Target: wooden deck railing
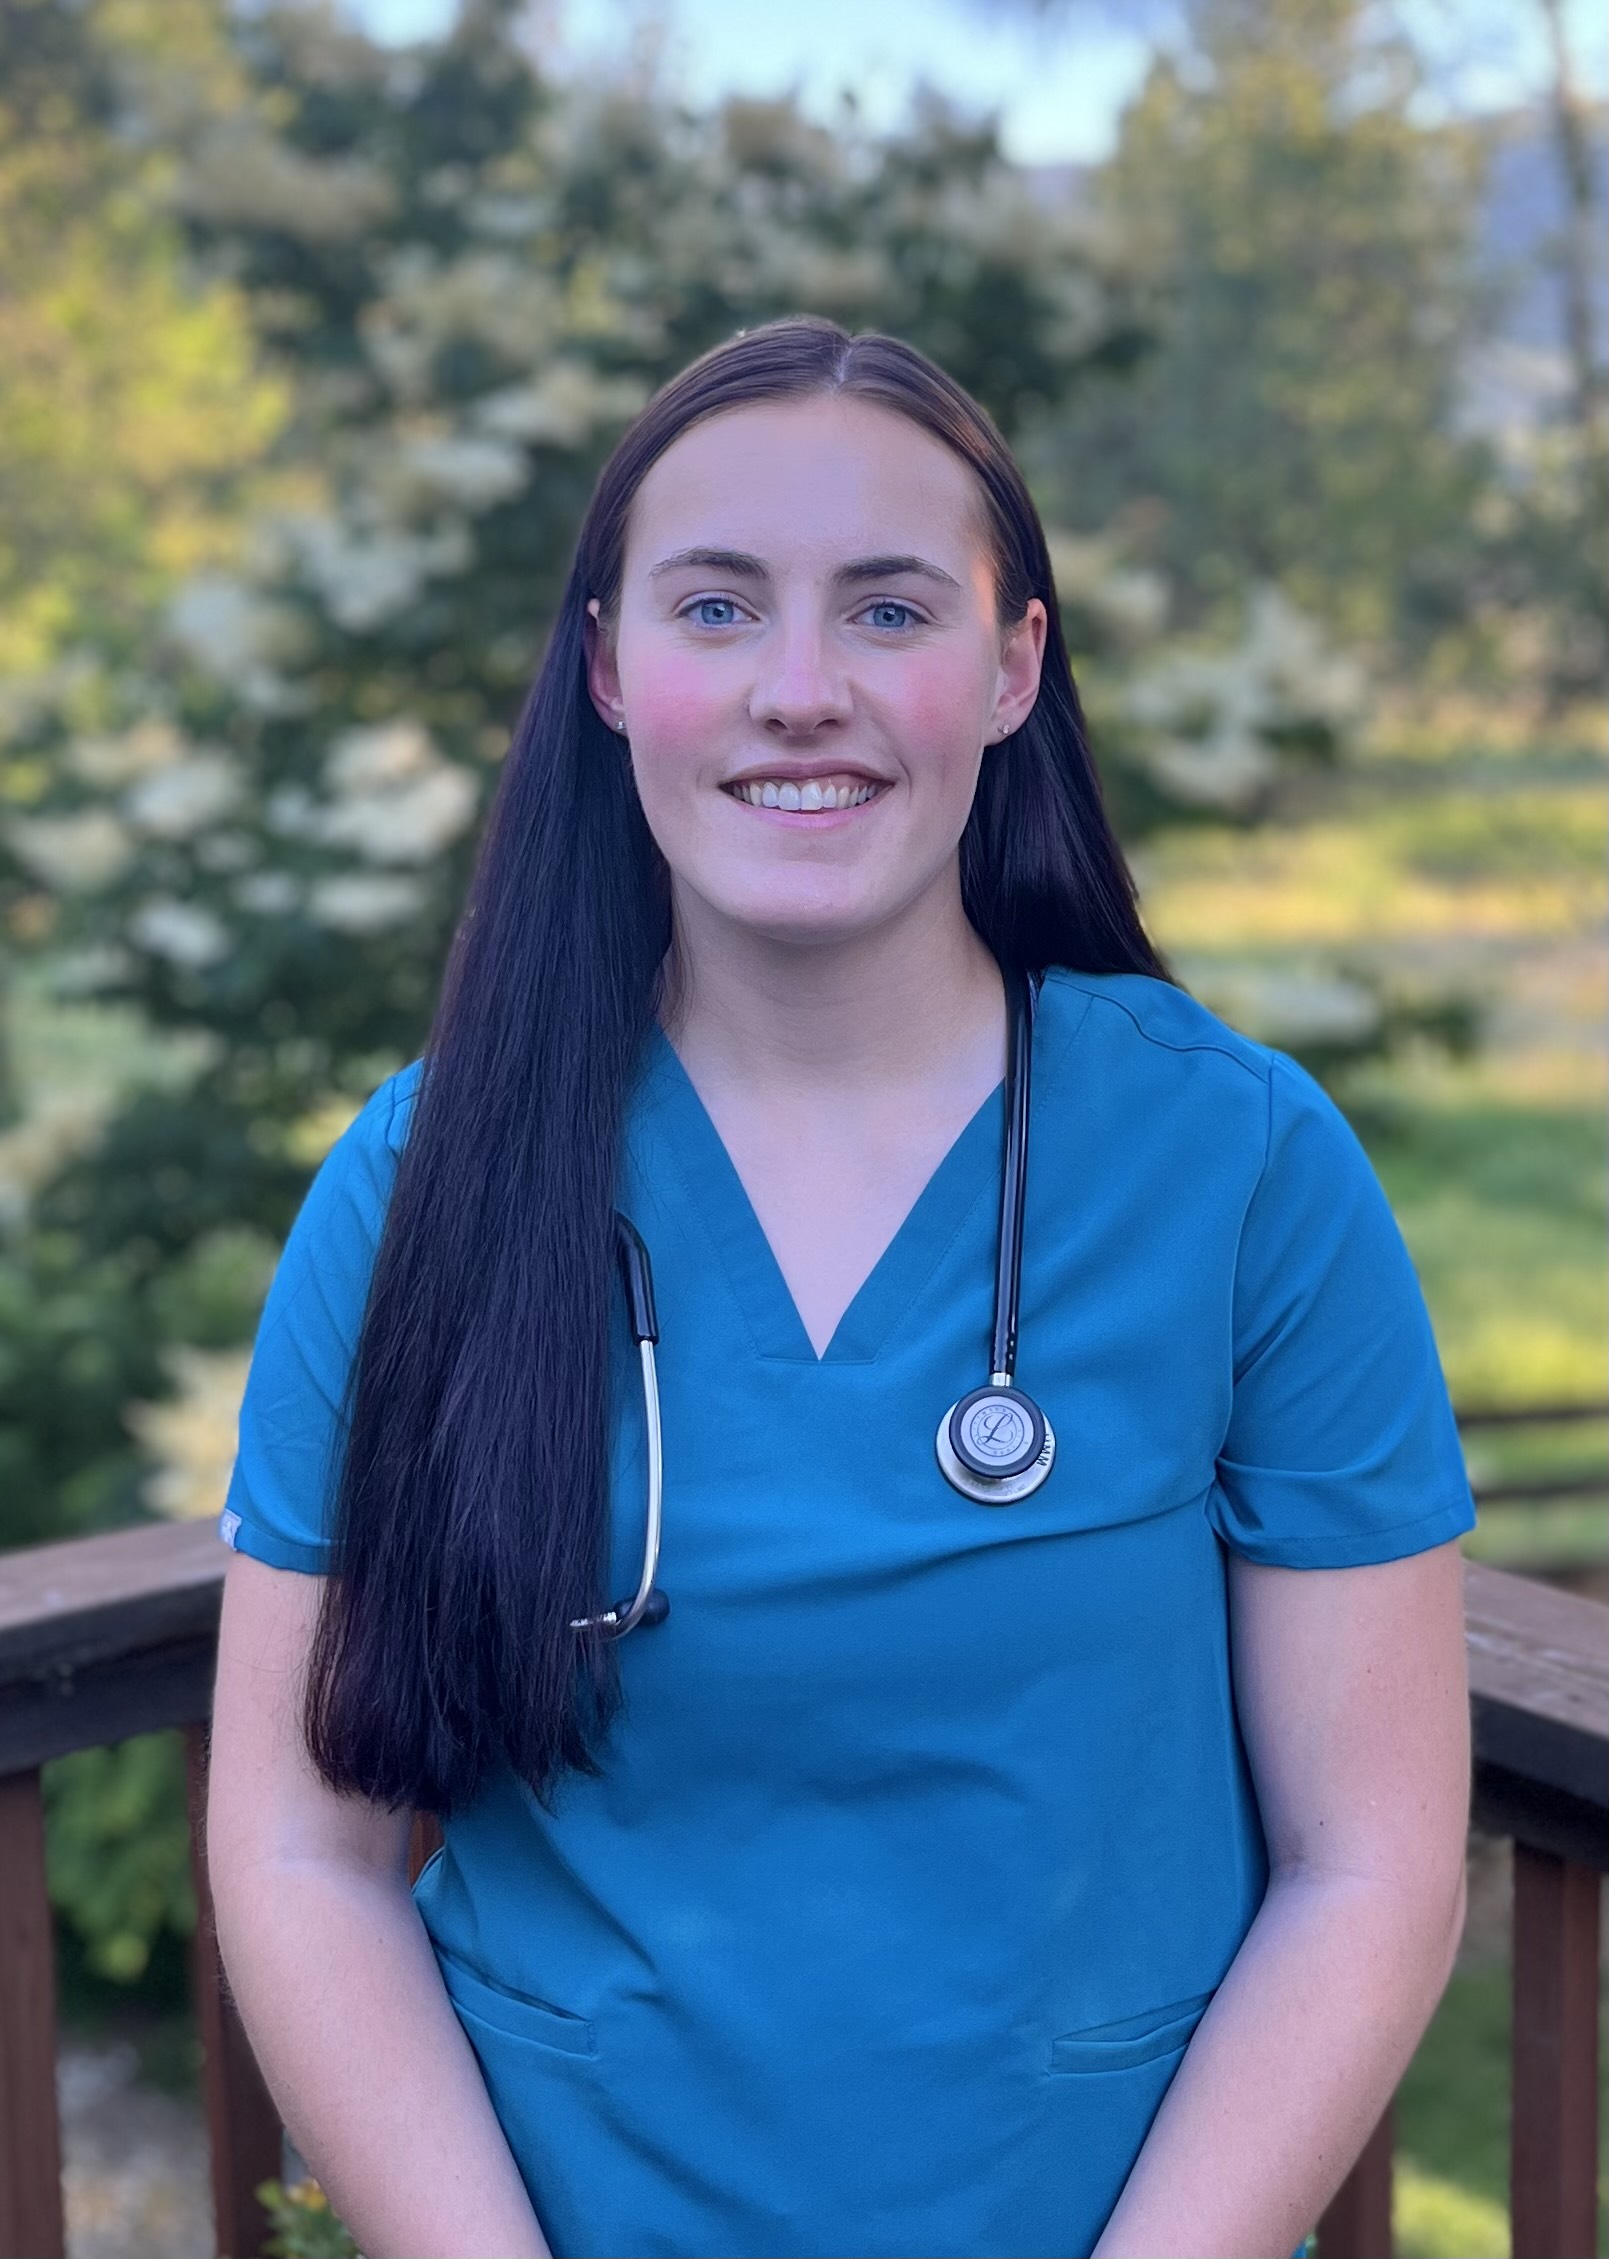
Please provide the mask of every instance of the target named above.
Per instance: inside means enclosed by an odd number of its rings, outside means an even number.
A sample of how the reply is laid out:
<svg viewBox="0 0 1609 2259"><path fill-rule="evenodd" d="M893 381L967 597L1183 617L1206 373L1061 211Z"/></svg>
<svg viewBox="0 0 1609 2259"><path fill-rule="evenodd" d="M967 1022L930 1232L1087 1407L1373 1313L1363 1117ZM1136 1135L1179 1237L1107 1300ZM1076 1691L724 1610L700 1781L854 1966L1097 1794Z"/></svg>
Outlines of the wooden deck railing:
<svg viewBox="0 0 1609 2259"><path fill-rule="evenodd" d="M56 2015L40 1777L46 1759L158 1728L184 1728L189 1754L192 1844L199 1917L193 1952L194 1993L203 2049L218 2253L253 2259L268 2229L252 2190L281 2168L281 2126L221 1977L211 1920L201 1820L220 1586L227 1557L210 1523L158 1525L0 1555L0 2259L58 2259L64 2250L60 2142L55 2089ZM1466 1562L1466 1611L1476 1760L1473 1822L1514 1839L1512 2259L1594 2259L1596 2244L1597 2047L1600 1879L1609 1857L1609 1607ZM1320 2259L1390 2259L1391 2134L1389 2110L1318 2227ZM435 1840L432 1821L415 1824L413 1872Z"/></svg>
<svg viewBox="0 0 1609 2259"><path fill-rule="evenodd" d="M1476 1505L1540 1505L1561 1499L1586 1497L1601 1498L1609 1493L1609 1466L1599 1457L1590 1462L1537 1474L1476 1479L1473 1486ZM1462 1437L1476 1432L1588 1425L1596 1427L1609 1419L1609 1401L1576 1401L1486 1408L1459 1406L1456 1419Z"/></svg>

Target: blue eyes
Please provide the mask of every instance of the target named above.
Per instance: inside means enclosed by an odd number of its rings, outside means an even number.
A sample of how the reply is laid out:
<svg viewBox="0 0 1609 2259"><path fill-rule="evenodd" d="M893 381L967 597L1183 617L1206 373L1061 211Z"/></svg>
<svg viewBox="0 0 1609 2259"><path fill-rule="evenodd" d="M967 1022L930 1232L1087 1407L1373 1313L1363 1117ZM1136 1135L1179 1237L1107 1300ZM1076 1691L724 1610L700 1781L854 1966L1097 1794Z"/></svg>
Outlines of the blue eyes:
<svg viewBox="0 0 1609 2259"><path fill-rule="evenodd" d="M723 597L708 597L693 600L678 616L692 620L695 625L715 629L736 625L740 609L735 599ZM897 600L880 599L863 608L866 612L885 615L896 614L902 617L892 621L885 617L876 623L884 632L903 633L908 623L920 623L920 616L913 607ZM711 608L728 616L713 619L708 616L694 619L694 615L707 615Z"/></svg>

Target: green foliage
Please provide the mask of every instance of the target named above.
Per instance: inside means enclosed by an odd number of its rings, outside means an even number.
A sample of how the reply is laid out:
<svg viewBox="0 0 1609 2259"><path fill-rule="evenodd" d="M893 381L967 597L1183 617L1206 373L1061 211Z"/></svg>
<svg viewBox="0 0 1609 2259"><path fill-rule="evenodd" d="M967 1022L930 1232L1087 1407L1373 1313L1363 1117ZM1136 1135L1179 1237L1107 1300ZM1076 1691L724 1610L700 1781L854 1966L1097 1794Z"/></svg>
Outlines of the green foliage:
<svg viewBox="0 0 1609 2259"><path fill-rule="evenodd" d="M1497 1405L1602 1395L1606 1292L1601 1255L1606 1223L1603 1119L1599 1109L1465 1101L1403 1112L1377 1161L1383 1182L1404 1224L1437 1315L1443 1354L1456 1396Z"/></svg>
<svg viewBox="0 0 1609 2259"><path fill-rule="evenodd" d="M189 1936L197 1916L189 1860L182 1743L175 1733L139 1735L113 1746L83 1750L55 1760L44 1768L48 1878L53 1907L84 1941L88 1965L96 1973L123 1984L138 1980L146 1971L155 1939L165 1929Z"/></svg>
<svg viewBox="0 0 1609 2259"><path fill-rule="evenodd" d="M0 1399L10 1460L0 1542L137 1514L139 1469L123 1408L169 1390L165 1342L222 1350L249 1339L264 1276L319 1155L301 1125L369 1089L422 1043L487 796L556 600L586 494L621 425L672 369L735 328L802 305L912 335L980 391L1008 430L1059 402L1093 368L1121 358L1133 323L1120 276L1067 214L1038 204L983 132L935 107L892 139L823 131L783 104L733 103L705 118L606 84L555 100L503 6L471 7L444 43L395 53L303 6L210 20L199 65L168 69L148 12L104 0L63 29L48 10L24 11L13 39L48 30L34 76L91 82L117 147L161 129L168 208L187 230L189 287L229 293L289 402L269 466L275 498L245 524L234 565L209 564L143 617L139 643L86 637L43 676L10 678L0 710L0 915L15 947L46 952L81 997L130 1009L150 1028L205 1039L185 1082L131 1088L92 1139L67 1140L29 1185L26 1211L0 1249Z"/></svg>
<svg viewBox="0 0 1609 2259"><path fill-rule="evenodd" d="M976 391L1085 528L1110 449L1087 442L1119 405L1180 473L1159 561L1211 621L1219 648L1163 649L1169 602L1137 518L1063 577L1115 812L1128 837L1209 809L1256 821L1276 772L1342 757L1357 691L1278 580L1373 623L1357 592L1444 519L1462 464L1419 442L1443 365L1428 276L1438 250L1395 95L1347 126L1336 106L1309 118L1326 70L1277 40L1263 60L1225 14L1220 111L1180 82L1153 82L1115 176L1151 270L1149 308L1107 230L1031 190L981 129L932 102L892 136L812 125L788 102L739 101L693 116L649 89L601 83L556 95L503 0L470 5L440 44L388 50L319 8L29 0L0 31L0 66L30 97L0 108L0 225L14 219L16 291L1 306L0 497L25 492L43 607L0 655L0 934L80 997L195 1051L182 1079L131 1078L96 1131L34 1158L20 1205L0 1226L0 1545L136 1519L146 1510L131 1410L172 1390L172 1345L223 1354L249 1340L265 1280L331 1123L422 1044L488 796L554 609L593 476L624 423L669 373L736 328L802 309L909 337ZM57 1902L106 1971L134 1974L159 1927L189 1920L175 1761L127 1743L54 1772ZM1230 347L1257 374L1258 449L1218 364ZM1336 341L1355 324L1390 384L1344 375ZM51 294L51 215L61 217L65 296ZM1305 228L1317 227L1324 291L1311 293ZM1170 338L1136 391L1149 324ZM1408 210L1413 225L1393 249L1377 233Z"/></svg>
<svg viewBox="0 0 1609 2259"><path fill-rule="evenodd" d="M1141 507L1147 554L1165 566L1194 614L1209 618L1253 578L1274 581L1348 638L1419 645L1467 604L1470 512L1485 475L1484 454L1456 437L1453 414L1461 357L1476 311L1467 258L1479 150L1450 131L1429 135L1412 116L1420 75L1409 47L1381 31L1359 0L1209 0L1194 12L1194 42L1185 57L1161 56L1123 121L1119 150L1096 184L1101 208L1148 277L1160 345L1130 383L1097 389L1057 430L1058 488L1070 521L1083 527Z"/></svg>
<svg viewBox="0 0 1609 2259"><path fill-rule="evenodd" d="M269 1266L321 1151L315 1127L420 1047L486 799L558 595L584 498L621 425L670 371L733 329L802 306L905 332L941 356L1011 430L1130 347L1123 279L1064 213L1039 206L983 133L934 108L892 140L822 131L785 104L734 103L706 118L607 84L556 101L502 5L472 6L441 45L394 53L306 6L230 13L216 0L92 0L82 10L31 0L0 31L0 219L7 225L8 291L0 308L0 489L47 593L0 661L0 923L13 949L41 952L69 995L199 1045L180 1079L130 1078L91 1134L36 1138L0 1236L0 1545L140 1519L149 1408L171 1394L175 1343L218 1354L249 1340ZM181 1783L166 1745L135 1743L53 1768L53 1895L97 1970L134 1977L160 1927L189 1921Z"/></svg>
<svg viewBox="0 0 1609 2259"><path fill-rule="evenodd" d="M171 162L156 118L140 113L132 74L137 66L167 81L201 83L224 66L216 12L202 0L171 0L158 12L115 0L68 8L56 0L16 0L0 14L0 239L5 285L0 292L0 673L44 665L86 633L130 646L145 608L180 575L230 552L242 481L274 432L285 406L282 389L254 369L251 333L236 295L224 281L199 292L185 270L180 232L161 202Z"/></svg>
<svg viewBox="0 0 1609 2259"><path fill-rule="evenodd" d="M254 2193L269 2215L273 2229L262 2248L276 2259L358 2259L356 2243L332 2209L317 2182L309 2177L287 2187L276 2178L258 2184Z"/></svg>
<svg viewBox="0 0 1609 2259"><path fill-rule="evenodd" d="M250 1338L279 1255L278 1244L266 1236L237 1225L224 1224L195 1238L175 1261L158 1274L153 1283L148 1305L162 1340L211 1348L231 1347Z"/></svg>

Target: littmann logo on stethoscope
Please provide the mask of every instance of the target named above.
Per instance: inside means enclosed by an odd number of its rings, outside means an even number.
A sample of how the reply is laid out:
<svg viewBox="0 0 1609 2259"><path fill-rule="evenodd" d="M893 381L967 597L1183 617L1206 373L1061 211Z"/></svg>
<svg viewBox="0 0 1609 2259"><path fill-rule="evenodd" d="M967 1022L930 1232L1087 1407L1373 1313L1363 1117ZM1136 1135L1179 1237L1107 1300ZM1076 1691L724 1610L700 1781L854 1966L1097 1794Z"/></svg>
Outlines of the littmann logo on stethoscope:
<svg viewBox="0 0 1609 2259"><path fill-rule="evenodd" d="M1020 1459L1031 1432L1027 1418L1009 1398L990 1396L974 1404L962 1423L966 1443L975 1456L994 1465L1004 1465Z"/></svg>

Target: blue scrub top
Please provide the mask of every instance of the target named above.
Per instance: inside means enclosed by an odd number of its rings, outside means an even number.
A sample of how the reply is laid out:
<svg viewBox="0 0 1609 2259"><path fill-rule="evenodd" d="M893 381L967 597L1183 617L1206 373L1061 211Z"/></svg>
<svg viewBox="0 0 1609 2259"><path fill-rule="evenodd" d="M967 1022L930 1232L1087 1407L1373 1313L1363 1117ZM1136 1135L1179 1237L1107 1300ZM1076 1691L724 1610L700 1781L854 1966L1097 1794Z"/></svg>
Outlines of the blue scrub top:
<svg viewBox="0 0 1609 2259"><path fill-rule="evenodd" d="M1052 971L1037 1016L1018 1378L1051 1418L1060 1448L1044 1487L1011 1507L980 1507L949 1487L934 1458L940 1415L987 1376L1004 1097L998 1088L959 1135L817 1359L730 1158L669 1042L654 1033L628 1116L621 1202L650 1247L660 1318L666 1497L659 1577L672 1613L621 1643L625 1700L598 1780L565 1775L551 1816L506 1767L448 1826L414 1893L442 1974L555 2255L921 2255L1086 2255L1102 2230L1175 2069L1264 1896L1268 1859L1232 1694L1225 1552L1301 1569L1381 1562L1449 1541L1475 1524L1458 1436L1417 1276L1377 1178L1346 1118L1304 1069L1153 977ZM257 1334L221 1535L276 1567L324 1572L340 1394L420 1069L417 1061L383 1083L319 1168L276 1272ZM642 1405L623 1313L616 1333L612 1599L636 1589L643 1531Z"/></svg>

